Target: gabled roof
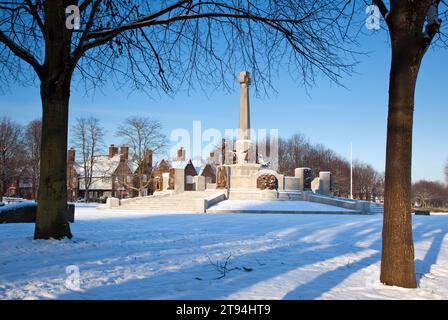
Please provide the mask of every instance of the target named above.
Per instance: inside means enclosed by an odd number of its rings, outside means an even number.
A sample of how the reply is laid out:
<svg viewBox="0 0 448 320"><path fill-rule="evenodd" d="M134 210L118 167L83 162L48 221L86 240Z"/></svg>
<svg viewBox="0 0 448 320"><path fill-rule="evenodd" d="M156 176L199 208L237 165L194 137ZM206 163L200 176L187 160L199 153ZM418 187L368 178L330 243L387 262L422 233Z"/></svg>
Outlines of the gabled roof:
<svg viewBox="0 0 448 320"><path fill-rule="evenodd" d="M115 155L114 157L110 158L104 155L99 155L101 156L96 156L94 161L92 173L92 177L105 177L112 176L118 166L120 162L120 155ZM77 162L77 171L82 177L84 174L84 169L82 164Z"/></svg>
<svg viewBox="0 0 448 320"><path fill-rule="evenodd" d="M139 166L138 165L137 161L131 160L127 160L127 164L131 172L131 173L135 173L137 170Z"/></svg>
<svg viewBox="0 0 448 320"><path fill-rule="evenodd" d="M120 163L120 155L116 155L110 158L106 155L99 155L101 156L96 156L94 161L92 177L98 178L101 177L109 177L113 175ZM130 159L127 160L125 160L128 167L131 173L135 173L138 167L137 161ZM75 165L76 171L79 175L83 176L84 168L78 161Z"/></svg>
<svg viewBox="0 0 448 320"><path fill-rule="evenodd" d="M162 159L158 161L157 161L154 166L154 169L157 169L160 165L164 164L168 166L170 166L169 162L167 160L163 159Z"/></svg>
<svg viewBox="0 0 448 320"><path fill-rule="evenodd" d="M216 174L216 166L212 163L209 162L204 164L203 165L198 172L198 175L202 175L203 172L207 166L210 166L211 169L214 174Z"/></svg>

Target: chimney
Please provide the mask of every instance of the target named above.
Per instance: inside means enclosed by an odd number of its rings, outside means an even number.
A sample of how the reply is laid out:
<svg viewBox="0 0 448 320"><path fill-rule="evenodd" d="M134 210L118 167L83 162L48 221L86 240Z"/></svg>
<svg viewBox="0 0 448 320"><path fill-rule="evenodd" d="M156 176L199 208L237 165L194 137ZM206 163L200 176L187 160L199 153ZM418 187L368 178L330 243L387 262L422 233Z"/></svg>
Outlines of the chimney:
<svg viewBox="0 0 448 320"><path fill-rule="evenodd" d="M210 158L211 162L216 163L216 159L215 152L210 152Z"/></svg>
<svg viewBox="0 0 448 320"><path fill-rule="evenodd" d="M114 144L111 144L109 147L109 159L113 157L117 154L118 154L118 147L115 147Z"/></svg>
<svg viewBox="0 0 448 320"><path fill-rule="evenodd" d="M68 151L68 162L71 163L75 162L75 150L72 146Z"/></svg>
<svg viewBox="0 0 448 320"><path fill-rule="evenodd" d="M181 146L178 150L177 154L179 162L180 161L185 161L185 149L182 147Z"/></svg>
<svg viewBox="0 0 448 320"><path fill-rule="evenodd" d="M221 161L224 166L226 159L226 140L224 139L222 139L221 152Z"/></svg>
<svg viewBox="0 0 448 320"><path fill-rule="evenodd" d="M145 153L145 160L144 162L147 167L152 167L153 157L153 151L151 150L146 150Z"/></svg>
<svg viewBox="0 0 448 320"><path fill-rule="evenodd" d="M129 152L129 147L126 145L122 145L121 148L120 155L121 153L120 158L120 160L128 160Z"/></svg>

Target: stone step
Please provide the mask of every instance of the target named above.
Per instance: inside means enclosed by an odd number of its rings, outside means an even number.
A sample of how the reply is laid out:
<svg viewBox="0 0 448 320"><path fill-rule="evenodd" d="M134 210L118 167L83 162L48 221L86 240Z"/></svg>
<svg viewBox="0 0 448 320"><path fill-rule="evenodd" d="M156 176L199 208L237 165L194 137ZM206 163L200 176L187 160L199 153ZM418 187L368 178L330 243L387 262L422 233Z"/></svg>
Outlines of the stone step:
<svg viewBox="0 0 448 320"><path fill-rule="evenodd" d="M186 205L190 204L192 205L196 205L196 202L188 201L172 201L168 202L163 202L143 203L132 203L124 205L122 206L130 206L134 205L143 206L164 205Z"/></svg>
<svg viewBox="0 0 448 320"><path fill-rule="evenodd" d="M167 206L158 205L156 206L127 206L122 208L134 208L147 209L145 208L152 209L158 209L173 208L186 209L193 208L197 208L197 206L190 205L178 206L173 206L169 205Z"/></svg>
<svg viewBox="0 0 448 320"><path fill-rule="evenodd" d="M157 213L164 212L196 212L194 213L203 212L199 210L194 208L182 209L177 209L169 208L163 209L145 208L144 209L140 208L134 208L130 207L132 208L124 208L119 210L131 210L149 212L153 212Z"/></svg>
<svg viewBox="0 0 448 320"><path fill-rule="evenodd" d="M215 195L219 195L221 192L214 190L198 192L186 192L175 194L166 194L135 199L135 201L125 202L119 208L123 210L137 210L155 212L159 211L162 212L202 212L197 208L200 208L200 202L197 201Z"/></svg>

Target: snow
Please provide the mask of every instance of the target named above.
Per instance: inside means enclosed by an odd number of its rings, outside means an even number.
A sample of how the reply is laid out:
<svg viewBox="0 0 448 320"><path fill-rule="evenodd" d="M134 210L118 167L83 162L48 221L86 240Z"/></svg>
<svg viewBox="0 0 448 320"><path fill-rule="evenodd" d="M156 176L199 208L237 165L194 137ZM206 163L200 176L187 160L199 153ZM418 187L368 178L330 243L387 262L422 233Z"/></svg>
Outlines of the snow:
<svg viewBox="0 0 448 320"><path fill-rule="evenodd" d="M191 163L191 161L189 160L176 160L171 162L171 167L177 169L185 169L187 165Z"/></svg>
<svg viewBox="0 0 448 320"><path fill-rule="evenodd" d="M15 210L27 207L32 207L36 206L36 203L33 201L24 201L20 202L11 204L7 204L3 206L0 206L0 213L5 212L3 211Z"/></svg>
<svg viewBox="0 0 448 320"><path fill-rule="evenodd" d="M306 201L282 201L274 200L270 201L258 200L225 200L209 208L209 210L230 210L228 211L236 210L241 211L245 210L250 211L265 211L298 212L298 211L305 212L334 212L343 213L341 212L352 213L356 211L335 206L329 205Z"/></svg>
<svg viewBox="0 0 448 320"><path fill-rule="evenodd" d="M97 209L84 206L76 206L76 222L71 226L75 237L71 240L56 241L32 240L34 224L0 224L0 299L448 299L448 216L413 216L417 276L419 281L419 289L405 289L381 285L378 280L380 260L382 215L348 215L242 214L157 214L141 212L134 213ZM79 266L80 278L80 290L69 289L64 285L67 279L66 268L71 265ZM222 279L219 266L223 264L230 256L230 270Z"/></svg>

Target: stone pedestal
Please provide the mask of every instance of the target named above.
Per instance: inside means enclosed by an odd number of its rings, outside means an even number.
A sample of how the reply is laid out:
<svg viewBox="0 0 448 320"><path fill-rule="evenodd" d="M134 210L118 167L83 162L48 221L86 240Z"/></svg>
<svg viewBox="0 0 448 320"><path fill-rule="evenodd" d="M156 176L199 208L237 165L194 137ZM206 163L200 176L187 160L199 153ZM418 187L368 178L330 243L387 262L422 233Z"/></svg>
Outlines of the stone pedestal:
<svg viewBox="0 0 448 320"><path fill-rule="evenodd" d="M185 170L183 169L176 169L178 168L174 169L174 181L175 179L174 188L175 192L181 192L185 191Z"/></svg>
<svg viewBox="0 0 448 320"><path fill-rule="evenodd" d="M319 187L319 192L324 195L332 195L333 191L332 185L332 181L331 172L320 172L319 175L319 182L320 180Z"/></svg>
<svg viewBox="0 0 448 320"><path fill-rule="evenodd" d="M162 173L163 185L162 183L163 187L163 191L165 191L169 189L169 173Z"/></svg>
<svg viewBox="0 0 448 320"><path fill-rule="evenodd" d="M229 166L229 185L230 189L250 189L254 190L258 188L257 187L256 175L259 170L261 166L260 164L252 163L248 163L246 164L238 164Z"/></svg>
<svg viewBox="0 0 448 320"><path fill-rule="evenodd" d="M120 203L120 200L118 198L110 197L108 198L107 198L105 207L109 209L117 207L119 207Z"/></svg>
<svg viewBox="0 0 448 320"><path fill-rule="evenodd" d="M266 189L260 191L260 199L263 200L277 200L279 197L279 192L276 190L272 190Z"/></svg>
<svg viewBox="0 0 448 320"><path fill-rule="evenodd" d="M204 176L194 176L193 179L194 179L195 187L195 191L204 191L206 188L206 181Z"/></svg>

